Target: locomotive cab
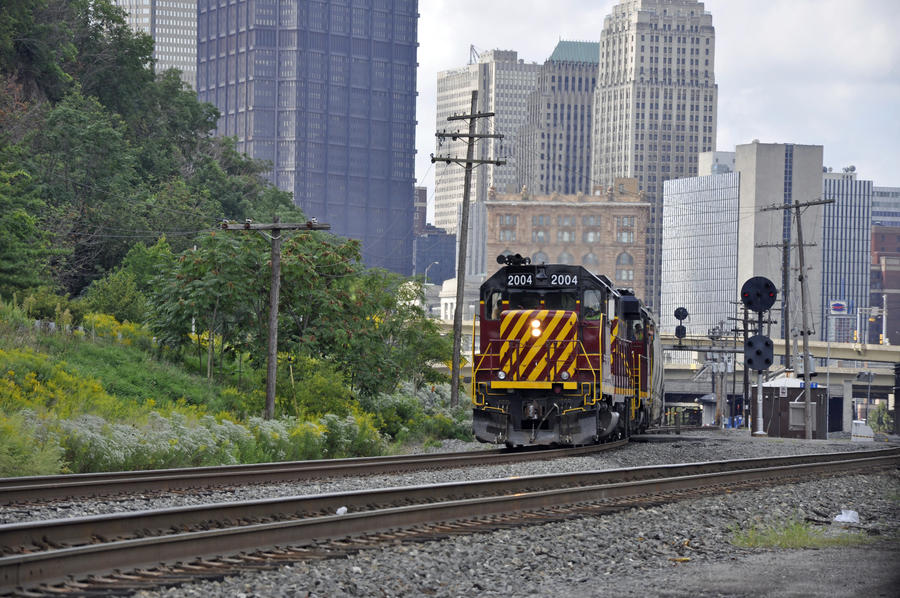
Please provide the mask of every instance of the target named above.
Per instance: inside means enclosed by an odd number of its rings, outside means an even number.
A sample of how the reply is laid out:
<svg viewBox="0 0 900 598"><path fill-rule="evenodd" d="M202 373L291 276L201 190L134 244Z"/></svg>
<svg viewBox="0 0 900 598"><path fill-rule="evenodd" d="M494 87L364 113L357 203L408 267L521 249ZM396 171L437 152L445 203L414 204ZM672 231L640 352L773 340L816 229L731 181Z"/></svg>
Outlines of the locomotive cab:
<svg viewBox="0 0 900 598"><path fill-rule="evenodd" d="M585 409L586 404L596 405L604 368L602 343L607 342L609 285L580 266L519 264L502 269L482 286L480 352L475 357L473 398L475 435L480 441L513 445L556 444L585 444L598 440L596 409Z"/></svg>
<svg viewBox="0 0 900 598"><path fill-rule="evenodd" d="M482 284L480 302L480 344L473 358L473 431L478 441L511 446L534 445L582 445L624 436L648 423L644 398L653 376L649 363L653 345L648 335L653 323L649 313L629 291L614 288L609 279L578 266L555 264L532 265L527 258L507 258L506 265Z"/></svg>

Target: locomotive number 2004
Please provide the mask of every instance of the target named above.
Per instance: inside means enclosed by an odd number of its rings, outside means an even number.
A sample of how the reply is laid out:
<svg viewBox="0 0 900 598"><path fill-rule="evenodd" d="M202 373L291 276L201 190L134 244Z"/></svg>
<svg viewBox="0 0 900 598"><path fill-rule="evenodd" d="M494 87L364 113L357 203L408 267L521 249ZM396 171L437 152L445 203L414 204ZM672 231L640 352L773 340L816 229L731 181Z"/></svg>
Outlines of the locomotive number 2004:
<svg viewBox="0 0 900 598"><path fill-rule="evenodd" d="M507 274L507 286L512 287L528 287L533 286L534 282L533 274L528 273ZM577 275L571 274L551 274L549 281L550 286L576 286L578 281Z"/></svg>
<svg viewBox="0 0 900 598"><path fill-rule="evenodd" d="M577 285L577 275L563 274L552 274L550 280L550 284L553 286L572 286Z"/></svg>
<svg viewBox="0 0 900 598"><path fill-rule="evenodd" d="M507 274L507 285L515 287L520 286L531 286L533 283L533 278L532 274Z"/></svg>

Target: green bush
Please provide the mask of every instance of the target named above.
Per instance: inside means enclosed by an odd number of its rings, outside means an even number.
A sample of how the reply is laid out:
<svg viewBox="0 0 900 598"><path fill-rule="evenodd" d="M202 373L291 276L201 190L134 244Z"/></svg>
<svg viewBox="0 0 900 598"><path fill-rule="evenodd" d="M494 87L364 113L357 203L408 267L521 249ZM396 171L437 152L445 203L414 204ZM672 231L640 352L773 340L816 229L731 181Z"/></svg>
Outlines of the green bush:
<svg viewBox="0 0 900 598"><path fill-rule="evenodd" d="M263 413L265 402L265 392L259 389L247 392L243 392L233 387L228 387L221 390L216 397L212 398L207 405L207 409L212 412L227 412L233 416L241 419L245 419L251 416Z"/></svg>
<svg viewBox="0 0 900 598"><path fill-rule="evenodd" d="M301 355L282 360L279 366L278 387L279 409L280 413L290 413L297 417L318 417L331 413L343 417L349 415L356 407L356 398L344 381L344 376L330 363Z"/></svg>
<svg viewBox="0 0 900 598"><path fill-rule="evenodd" d="M455 438L463 440L471 440L471 411L463 406L451 411L449 407L449 390L443 386L424 387L415 392L411 384L402 384L399 390L392 394L382 394L375 397L362 398L360 402L361 408L371 413L375 424L381 433L400 443L427 440L433 438Z"/></svg>
<svg viewBox="0 0 900 598"><path fill-rule="evenodd" d="M323 452L323 458L341 458L351 456L370 456L381 454L384 448L384 442L374 425L370 416L360 415L354 416L352 415L342 418L334 414L327 414L318 421L324 429Z"/></svg>
<svg viewBox="0 0 900 598"><path fill-rule="evenodd" d="M17 304L16 296L14 294L12 300L7 303L0 298L0 323L3 323L13 328L23 328L30 327L32 323L25 310Z"/></svg>
<svg viewBox="0 0 900 598"><path fill-rule="evenodd" d="M869 412L867 420L869 424L874 432L891 433L894 428L894 421L885 403L879 403L873 410Z"/></svg>
<svg viewBox="0 0 900 598"><path fill-rule="evenodd" d="M60 314L69 311L71 318L70 324L74 326L80 325L85 312L85 305L79 301L73 301L62 295L57 294L51 287L43 286L27 290L22 302L22 307L30 318L48 321L56 321Z"/></svg>
<svg viewBox="0 0 900 598"><path fill-rule="evenodd" d="M323 434L319 426L311 422L301 422L294 426L290 433L290 445L293 451L292 460L310 460L323 458Z"/></svg>
<svg viewBox="0 0 900 598"><path fill-rule="evenodd" d="M116 318L120 322L141 323L145 321L148 313L147 300L138 288L137 282L134 274L127 270L121 269L109 274L105 277L94 281L88 288L82 303L92 312L108 314Z"/></svg>
<svg viewBox="0 0 900 598"><path fill-rule="evenodd" d="M34 414L25 412L8 415L0 414L0 477L5 477L58 474L62 471L63 450L59 445L55 437L46 433L33 423Z"/></svg>

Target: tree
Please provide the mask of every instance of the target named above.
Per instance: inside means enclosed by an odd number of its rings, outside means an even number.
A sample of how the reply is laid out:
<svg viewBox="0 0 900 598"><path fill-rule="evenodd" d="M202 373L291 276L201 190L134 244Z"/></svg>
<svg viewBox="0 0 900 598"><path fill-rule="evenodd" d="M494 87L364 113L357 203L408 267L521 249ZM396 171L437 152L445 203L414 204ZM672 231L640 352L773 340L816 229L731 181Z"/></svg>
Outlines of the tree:
<svg viewBox="0 0 900 598"><path fill-rule="evenodd" d="M330 361L342 370L352 388L358 392L367 395L393 391L401 380L437 381L441 378L431 367L434 362L449 359L450 347L420 306L422 295L421 287L403 277L381 270L365 270L361 262L358 242L320 233L298 235L288 241L282 259L283 273L281 313L284 317L279 338L293 345L299 353Z"/></svg>
<svg viewBox="0 0 900 598"><path fill-rule="evenodd" d="M133 204L140 201L140 192L135 190L134 155L120 120L106 111L97 101L82 94L76 89L49 112L45 126L27 139L31 151L24 165L32 175L36 191L46 205L41 224L53 236L54 244L66 252L55 259L53 264L58 280L69 293L77 294L94 279L117 266L132 243L128 233L140 228Z"/></svg>
<svg viewBox="0 0 900 598"><path fill-rule="evenodd" d="M0 72L10 76L15 83L23 89L29 98L59 100L66 94L74 79L67 71L77 54L77 50L69 34L67 19L69 12L65 2L58 0L6 0L0 13Z"/></svg>
<svg viewBox="0 0 900 598"><path fill-rule="evenodd" d="M435 323L427 318L421 304L424 295L421 286L400 276L383 270L366 270L354 283L351 293L356 309L353 330L347 330L346 343L338 348L332 357L347 370L351 385L365 396L393 392L401 381L410 379L417 387L424 382L444 381L444 377L433 370L433 363L447 361L451 356L450 342L440 335Z"/></svg>
<svg viewBox="0 0 900 598"><path fill-rule="evenodd" d="M264 294L265 266L262 260L265 248L262 238L251 235L235 235L212 232L199 239L197 250L186 250L180 254L169 269L161 273L151 297L153 309L150 325L160 342L173 347L183 347L189 340L192 323L200 330L207 330L207 375L211 380L214 370L214 349L216 335L221 338L223 350L229 340L252 329L260 309L260 297Z"/></svg>
<svg viewBox="0 0 900 598"><path fill-rule="evenodd" d="M47 282L45 274L45 258L51 253L47 243L47 236L38 224L37 219L33 214L40 210L41 201L32 194L20 192L17 188L22 181L28 178L27 174L21 171L11 173L3 171L0 167L0 296L9 297L12 293Z"/></svg>
<svg viewBox="0 0 900 598"><path fill-rule="evenodd" d="M156 280L160 273L168 271L174 267L175 257L164 235L153 245L149 247L142 243L135 244L129 251L122 263L122 268L131 273L135 280L138 290L148 296L155 286Z"/></svg>
<svg viewBox="0 0 900 598"><path fill-rule="evenodd" d="M134 274L124 269L119 269L102 278L94 281L88 288L84 299L88 310L92 312L112 315L120 322L128 321L142 324L146 320L147 312L147 299L139 289Z"/></svg>

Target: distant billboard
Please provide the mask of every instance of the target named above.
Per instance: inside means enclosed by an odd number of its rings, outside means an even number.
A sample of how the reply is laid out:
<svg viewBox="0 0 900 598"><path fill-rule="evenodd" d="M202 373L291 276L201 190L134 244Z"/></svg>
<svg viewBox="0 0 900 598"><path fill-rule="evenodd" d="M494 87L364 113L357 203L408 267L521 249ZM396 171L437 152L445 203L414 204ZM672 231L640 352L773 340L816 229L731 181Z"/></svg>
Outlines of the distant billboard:
<svg viewBox="0 0 900 598"><path fill-rule="evenodd" d="M848 313L848 309L847 302L840 300L830 301L830 315L845 315Z"/></svg>

